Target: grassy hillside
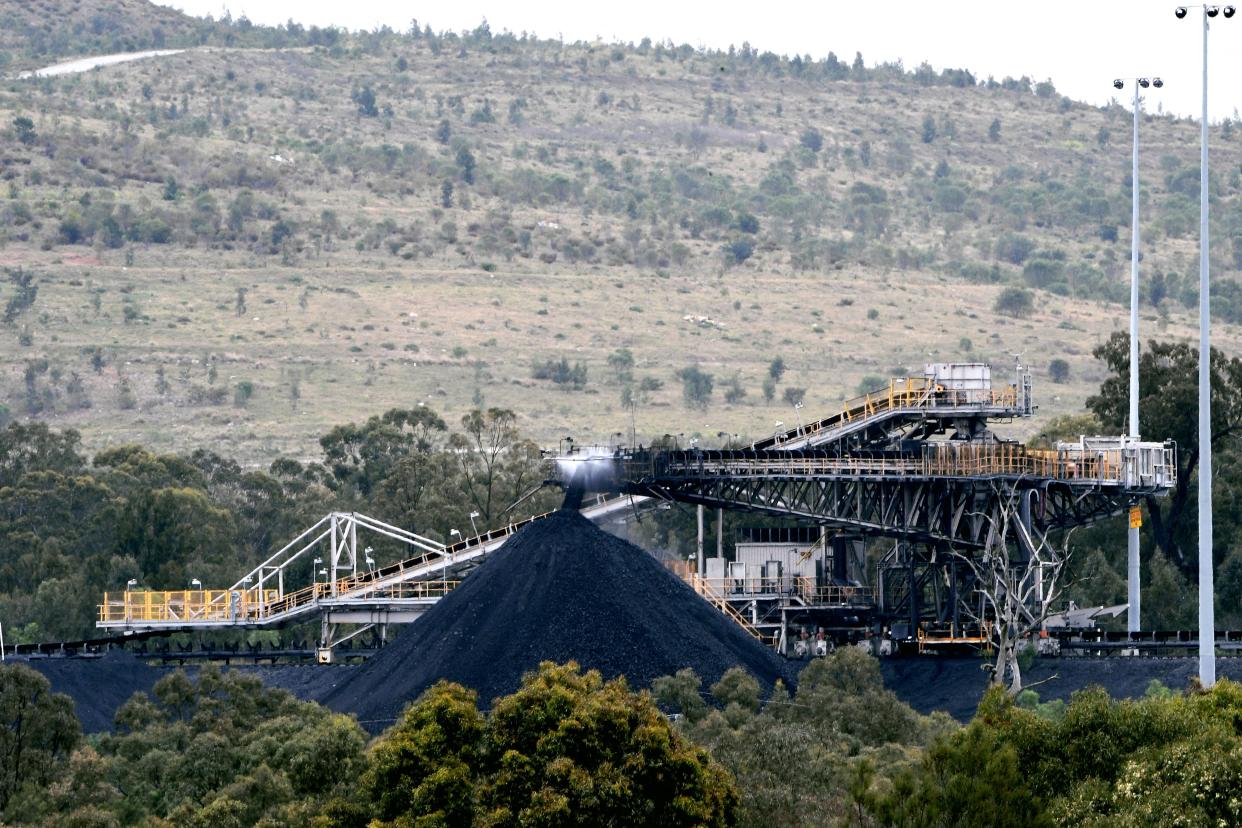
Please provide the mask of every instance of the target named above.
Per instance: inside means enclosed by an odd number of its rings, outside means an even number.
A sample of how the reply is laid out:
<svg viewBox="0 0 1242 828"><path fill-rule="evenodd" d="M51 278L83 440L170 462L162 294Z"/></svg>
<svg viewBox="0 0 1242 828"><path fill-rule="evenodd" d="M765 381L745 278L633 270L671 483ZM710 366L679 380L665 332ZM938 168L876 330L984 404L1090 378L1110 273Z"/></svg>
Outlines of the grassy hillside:
<svg viewBox="0 0 1242 828"><path fill-rule="evenodd" d="M804 415L787 403L805 389L805 417L835 406L862 386L935 360L1025 361L1035 367L1043 413L1076 412L1104 374L1089 351L1128 320L1129 112L1077 105L1047 85L828 60L791 61L745 48L717 54L666 45L561 44L478 31L464 35L315 32L211 23L207 47L78 76L0 84L0 266L6 268L0 291L0 400L13 415L81 429L90 447L138 440L160 450L205 446L257 464L282 453L305 456L328 425L423 401L454 421L475 405L512 407L525 431L549 443L566 434L599 441L636 423L640 440L670 433L758 435ZM1153 115L1144 122L1144 327L1151 336L1188 337L1196 330L1198 130L1193 123ZM1213 129L1214 269L1219 344L1237 351L1242 302L1235 280L1242 258L1240 140L1229 123ZM167 11L128 0L115 5L127 31L148 31ZM689 405L677 372L694 365L714 378L707 406ZM994 304L1007 287L1031 291L1030 314L1000 315ZM762 386L777 355L788 366L767 403ZM48 14L71 0L44 0L38 22L76 16ZM1053 360L1065 360L1069 378L1056 385L1046 376Z"/></svg>

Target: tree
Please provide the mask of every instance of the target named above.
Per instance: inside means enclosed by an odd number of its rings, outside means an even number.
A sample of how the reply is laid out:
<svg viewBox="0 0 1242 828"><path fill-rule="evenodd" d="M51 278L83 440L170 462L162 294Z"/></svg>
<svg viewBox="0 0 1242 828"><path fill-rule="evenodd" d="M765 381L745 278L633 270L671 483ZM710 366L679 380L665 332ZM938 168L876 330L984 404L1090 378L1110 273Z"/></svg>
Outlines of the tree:
<svg viewBox="0 0 1242 828"><path fill-rule="evenodd" d="M618 382L625 383L631 379L635 362L632 352L627 348L621 347L607 357L607 363L614 372Z"/></svg>
<svg viewBox="0 0 1242 828"><path fill-rule="evenodd" d="M784 389L782 397L786 404L795 407L801 404L805 397L806 389L791 386Z"/></svg>
<svg viewBox="0 0 1242 828"><path fill-rule="evenodd" d="M1034 303L1031 291L1018 287L1006 287L998 295L994 305L994 310L998 313L1016 318L1025 318L1033 311Z"/></svg>
<svg viewBox="0 0 1242 828"><path fill-rule="evenodd" d="M988 139L993 142L999 141L1001 134L1001 123L999 118L995 118L988 127Z"/></svg>
<svg viewBox="0 0 1242 828"><path fill-rule="evenodd" d="M80 727L74 713L72 700L67 695L51 692L48 680L37 672L21 664L0 664L0 813L6 808L14 795L25 786L40 787L48 785L61 771L66 760L81 738Z"/></svg>
<svg viewBox="0 0 1242 828"><path fill-rule="evenodd" d="M441 206L445 209L451 209L453 205L454 184L450 181L446 180L442 182L440 190L440 200Z"/></svg>
<svg viewBox="0 0 1242 828"><path fill-rule="evenodd" d="M1197 348L1187 343L1150 342L1139 360L1140 401L1140 432L1148 439L1173 440L1177 447L1177 484L1168 498L1147 497L1151 536L1178 569L1192 578L1197 571L1197 558L1184 552L1195 519L1191 500L1200 454L1197 421ZM1242 429L1242 357L1228 357L1214 348L1211 353L1211 433L1214 451L1224 454L1236 448ZM1088 398L1087 405L1101 423L1121 434L1127 430L1129 405L1129 341L1126 333L1116 332L1092 353L1106 364L1112 374L1101 384L1098 394ZM1234 528L1228 514L1214 528L1229 534Z"/></svg>
<svg viewBox="0 0 1242 828"><path fill-rule="evenodd" d="M352 94L352 100L357 104L359 114L365 117L376 117L380 114L376 104L376 98L374 92L369 85L365 85L359 90L355 90Z"/></svg>
<svg viewBox="0 0 1242 828"><path fill-rule="evenodd" d="M467 147L462 146L456 154L456 163L460 171L462 181L468 184L474 184L474 174L476 163L474 156Z"/></svg>
<svg viewBox="0 0 1242 828"><path fill-rule="evenodd" d="M726 261L730 264L741 264L751 257L754 251L754 241L747 237L739 237L728 244L725 248L725 255Z"/></svg>
<svg viewBox="0 0 1242 828"><path fill-rule="evenodd" d="M778 355L772 359L768 367L768 375L773 381L778 382L783 378L786 370L786 364L782 357Z"/></svg>
<svg viewBox="0 0 1242 828"><path fill-rule="evenodd" d="M462 478L462 494L487 523L497 520L506 508L543 481L541 455L537 445L520 434L516 426L517 416L511 409L490 408L485 411L476 408L461 419L464 433L451 435L449 445L457 457Z"/></svg>
<svg viewBox="0 0 1242 828"><path fill-rule="evenodd" d="M10 282L15 290L6 303L3 318L4 324L11 324L23 313L33 307L38 295L38 285L33 282L34 274L22 268L5 269Z"/></svg>
<svg viewBox="0 0 1242 828"><path fill-rule="evenodd" d="M441 120L435 131L435 138L438 143L447 145L451 138L452 133L451 126L448 120Z"/></svg>
<svg viewBox="0 0 1242 828"><path fill-rule="evenodd" d="M365 772L361 800L369 806L376 826L501 824L528 825L608 825L725 826L737 823L738 796L727 773L704 752L676 733L648 695L631 692L622 678L605 683L597 671L582 672L575 663L559 666L546 662L526 677L515 694L497 700L486 719L477 712L474 693L452 684L440 682L406 710L400 722L375 745L371 767Z"/></svg>
<svg viewBox="0 0 1242 828"><path fill-rule="evenodd" d="M757 217L752 214L743 212L738 215L736 226L739 231L752 235L758 233L760 228L760 223Z"/></svg>
<svg viewBox="0 0 1242 828"><path fill-rule="evenodd" d="M921 138L924 143L931 144L935 139L937 130L935 117L930 113L925 115L922 123Z"/></svg>
<svg viewBox="0 0 1242 828"><path fill-rule="evenodd" d="M1056 358L1050 361L1048 370L1049 376L1053 383L1061 384L1069 380L1070 370L1069 362L1061 358Z"/></svg>
<svg viewBox="0 0 1242 828"><path fill-rule="evenodd" d="M28 116L16 116L12 122L16 138L20 144L30 146L38 139L37 138L33 121Z"/></svg>
<svg viewBox="0 0 1242 828"><path fill-rule="evenodd" d="M363 425L349 424L335 427L319 439L326 462L335 480L365 497L390 474L400 460L411 453L430 454L437 446L441 434L448 430L443 419L430 408L421 406L411 409L391 409L381 416L369 418Z"/></svg>
<svg viewBox="0 0 1242 828"><path fill-rule="evenodd" d="M689 366L676 372L676 377L682 382L683 398L688 407L704 410L708 407L713 389L714 380L712 375L703 371L697 366Z"/></svg>
<svg viewBox="0 0 1242 828"><path fill-rule="evenodd" d="M823 145L823 137L821 132L817 129L813 127L809 127L800 135L800 144L807 149L816 153L822 149Z"/></svg>

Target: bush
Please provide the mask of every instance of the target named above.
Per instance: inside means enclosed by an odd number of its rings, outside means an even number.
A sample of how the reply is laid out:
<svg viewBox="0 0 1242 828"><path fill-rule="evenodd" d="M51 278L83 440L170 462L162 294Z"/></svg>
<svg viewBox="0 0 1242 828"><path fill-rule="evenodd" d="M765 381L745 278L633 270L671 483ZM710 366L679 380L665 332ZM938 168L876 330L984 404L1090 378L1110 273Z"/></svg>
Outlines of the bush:
<svg viewBox="0 0 1242 828"><path fill-rule="evenodd" d="M760 226L759 220L753 214L747 213L740 213L737 219L737 229L741 232L754 235L759 232Z"/></svg>
<svg viewBox="0 0 1242 828"><path fill-rule="evenodd" d="M739 264L745 261L751 257L754 250L754 242L748 238L738 238L727 245L725 249L725 256L727 261L732 264Z"/></svg>
<svg viewBox="0 0 1242 828"><path fill-rule="evenodd" d="M703 372L698 366L689 366L676 372L676 377L682 382L683 398L688 407L702 410L707 408L713 391L714 379L710 373Z"/></svg>
<svg viewBox="0 0 1242 828"><path fill-rule="evenodd" d="M1017 287L1007 287L1000 292L994 304L994 310L998 313L1016 318L1024 318L1032 312L1034 307L1032 291Z"/></svg>
<svg viewBox="0 0 1242 828"><path fill-rule="evenodd" d="M567 385L579 390L587 384L587 367L585 363L580 361L576 362L571 366L566 357L559 360L549 359L541 363L536 362L532 368L532 377L536 379L549 380L558 385Z"/></svg>
<svg viewBox="0 0 1242 828"><path fill-rule="evenodd" d="M1061 384L1067 381L1070 375L1070 366L1066 360L1059 358L1055 358L1049 364L1049 376L1053 383Z"/></svg>
<svg viewBox="0 0 1242 828"><path fill-rule="evenodd" d="M785 387L782 397L785 403L791 406L796 406L801 404L805 397L806 389L797 387Z"/></svg>
<svg viewBox="0 0 1242 828"><path fill-rule="evenodd" d="M1015 265L1022 265L1034 249L1035 245L1033 241L1025 236L1013 233L1008 233L997 239L995 247L995 254L997 258Z"/></svg>
<svg viewBox="0 0 1242 828"><path fill-rule="evenodd" d="M1065 267L1063 263L1054 259L1037 258L1029 260L1023 269L1023 279L1032 287L1051 290L1063 289L1065 280Z"/></svg>

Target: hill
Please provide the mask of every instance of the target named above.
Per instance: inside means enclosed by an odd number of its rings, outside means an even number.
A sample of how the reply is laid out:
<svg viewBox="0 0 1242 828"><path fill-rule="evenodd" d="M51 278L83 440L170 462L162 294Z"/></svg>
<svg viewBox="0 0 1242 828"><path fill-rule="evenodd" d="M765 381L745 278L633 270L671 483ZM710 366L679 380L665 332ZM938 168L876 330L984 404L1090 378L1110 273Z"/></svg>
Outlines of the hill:
<svg viewBox="0 0 1242 828"><path fill-rule="evenodd" d="M1129 111L1089 107L1060 96L1051 83L824 58L784 58L748 47L713 53L667 43L564 43L479 29L464 33L266 29L241 21L197 21L136 0L42 0L39 9L5 15L8 33L50 24L48 57L75 52L82 21L109 10L127 49L155 45L154 28L166 29L163 46L208 44L183 53L54 79L6 80L0 88L0 263L7 281L0 289L0 401L12 415L82 429L88 448L130 441L183 452L202 445L252 463L308 454L328 426L424 400L453 420L479 404L516 410L523 430L546 442L567 434L600 441L635 424L640 440L666 433L755 436L804 415L791 405L805 394L806 416L930 360L990 360L1003 370L1018 353L1038 374L1037 398L1045 414L1077 412L1104 374L1090 349L1128 321ZM1172 339L1195 333L1198 126L1152 114L1144 121L1144 332ZM1242 318L1240 143L1231 122L1213 127L1214 307L1222 322L1216 342L1236 352ZM1031 292L1032 310L997 313L997 297L1007 287ZM692 367L712 377L710 394L685 378ZM1069 370L1059 385L1046 376L1054 359ZM769 364L779 355L786 371L773 380Z"/></svg>

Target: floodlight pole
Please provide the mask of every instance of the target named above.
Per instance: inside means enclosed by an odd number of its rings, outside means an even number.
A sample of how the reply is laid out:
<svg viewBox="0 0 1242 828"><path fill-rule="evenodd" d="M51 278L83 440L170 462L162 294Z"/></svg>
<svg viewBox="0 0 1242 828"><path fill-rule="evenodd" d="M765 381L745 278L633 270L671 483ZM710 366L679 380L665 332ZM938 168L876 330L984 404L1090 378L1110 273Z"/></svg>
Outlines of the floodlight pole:
<svg viewBox="0 0 1242 828"><path fill-rule="evenodd" d="M1208 102L1208 58L1209 6L1202 7L1203 74L1202 81L1200 216L1200 265L1199 306L1200 318L1198 435L1199 455L1198 484L1199 646L1199 677L1203 688L1211 688L1216 682L1215 659L1212 514L1212 458L1210 384L1210 297L1209 293Z"/></svg>
<svg viewBox="0 0 1242 828"><path fill-rule="evenodd" d="M1139 355L1139 249L1140 241L1139 218L1140 207L1139 166L1139 127L1141 108L1140 85L1137 79L1133 82L1134 91L1132 173L1132 244L1130 314L1129 406L1129 433L1133 442L1139 441L1139 375L1138 371ZM1128 531L1127 583L1128 587L1128 631L1137 633L1141 628L1141 581L1139 529L1131 519Z"/></svg>

